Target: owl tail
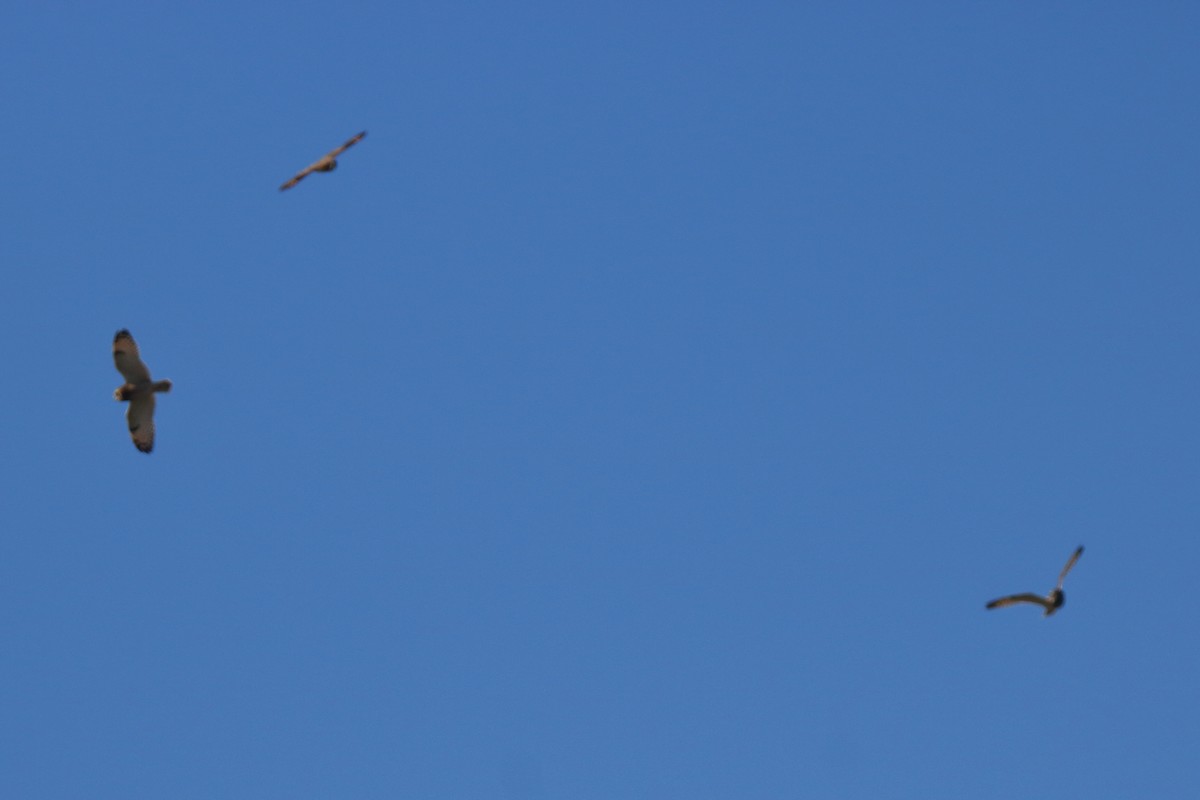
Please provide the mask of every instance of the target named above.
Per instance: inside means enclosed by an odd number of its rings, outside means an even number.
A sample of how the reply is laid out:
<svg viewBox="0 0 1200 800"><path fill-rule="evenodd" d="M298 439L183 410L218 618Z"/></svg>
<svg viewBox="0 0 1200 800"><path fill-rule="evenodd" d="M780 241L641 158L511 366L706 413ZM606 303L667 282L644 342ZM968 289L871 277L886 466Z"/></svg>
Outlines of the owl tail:
<svg viewBox="0 0 1200 800"><path fill-rule="evenodd" d="M173 383L169 380L160 380L152 384L152 391L157 392L170 392Z"/></svg>

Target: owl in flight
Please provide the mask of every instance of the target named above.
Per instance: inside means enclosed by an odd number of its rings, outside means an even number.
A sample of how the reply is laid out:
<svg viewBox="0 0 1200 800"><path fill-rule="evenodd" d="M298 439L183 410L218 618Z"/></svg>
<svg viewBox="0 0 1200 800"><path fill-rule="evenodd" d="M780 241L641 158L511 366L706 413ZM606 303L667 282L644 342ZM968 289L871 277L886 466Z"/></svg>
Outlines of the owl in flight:
<svg viewBox="0 0 1200 800"><path fill-rule="evenodd" d="M336 157L359 141L367 134L364 130L353 137L340 146L331 151L316 162L302 170L287 182L280 186L280 191L290 189L312 172L330 172L337 167Z"/></svg>
<svg viewBox="0 0 1200 800"><path fill-rule="evenodd" d="M126 418L134 445L140 452L149 453L153 450L155 428L153 420L156 392L169 392L173 386L170 380L152 381L147 366L140 359L137 345L128 330L122 329L116 333L113 344L113 355L116 368L126 380L114 393L115 400L129 402Z"/></svg>
<svg viewBox="0 0 1200 800"><path fill-rule="evenodd" d="M1044 597L1031 593L1016 594L996 599L986 605L987 609L998 608L1024 602L1040 605L1044 608L1044 616L1048 616L1056 612L1065 603L1065 596L1062 590L1062 586L1065 578L1083 552L1084 546L1079 546L1069 559L1060 574L1057 585L1048 595Z"/></svg>

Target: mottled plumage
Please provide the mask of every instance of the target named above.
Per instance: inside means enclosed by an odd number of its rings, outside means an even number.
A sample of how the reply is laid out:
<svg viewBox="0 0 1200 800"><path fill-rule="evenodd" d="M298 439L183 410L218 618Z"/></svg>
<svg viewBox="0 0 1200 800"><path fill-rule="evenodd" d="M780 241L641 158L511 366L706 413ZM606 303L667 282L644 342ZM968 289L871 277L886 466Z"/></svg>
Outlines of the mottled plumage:
<svg viewBox="0 0 1200 800"><path fill-rule="evenodd" d="M280 191L290 189L312 172L330 172L337 167L336 157L366 136L366 131L362 131L337 148L331 151L316 162L297 173L292 179L280 186Z"/></svg>
<svg viewBox="0 0 1200 800"><path fill-rule="evenodd" d="M137 345L128 330L122 329L116 333L113 344L113 355L116 368L127 381L113 393L116 400L129 402L126 418L133 443L140 452L149 453L153 450L155 429L153 418L155 407L155 392L170 392L172 385L170 380L152 381L149 370L140 358Z"/></svg>
<svg viewBox="0 0 1200 800"><path fill-rule="evenodd" d="M1030 593L1022 593L999 598L990 602L986 606L987 610L1022 603L1030 603L1044 607L1044 616L1048 616L1056 612L1065 603L1065 595L1061 589L1065 578L1084 550L1082 545L1071 556L1061 572L1056 587L1045 597Z"/></svg>

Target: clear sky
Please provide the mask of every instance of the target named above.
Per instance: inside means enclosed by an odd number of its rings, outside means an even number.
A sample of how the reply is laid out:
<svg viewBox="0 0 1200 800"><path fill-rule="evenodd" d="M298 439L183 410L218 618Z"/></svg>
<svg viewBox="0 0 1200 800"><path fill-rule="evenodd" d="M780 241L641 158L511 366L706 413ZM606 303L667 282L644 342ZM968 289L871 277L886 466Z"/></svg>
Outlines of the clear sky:
<svg viewBox="0 0 1200 800"><path fill-rule="evenodd" d="M438 3L12 3L0 32L0 138L5 142L0 307L10 337L0 469L0 798L595 798L946 798L1192 798L1200 788L1200 650L1194 594L1200 550L1199 318L1200 11L1190 3ZM130 328L154 374L176 384L158 403L156 452L137 453L126 431L109 347L118 328ZM1055 617L1029 606L986 612L984 602L1003 593L1049 590L1068 554L1086 544ZM336 172L277 191L294 172L364 128Z"/></svg>

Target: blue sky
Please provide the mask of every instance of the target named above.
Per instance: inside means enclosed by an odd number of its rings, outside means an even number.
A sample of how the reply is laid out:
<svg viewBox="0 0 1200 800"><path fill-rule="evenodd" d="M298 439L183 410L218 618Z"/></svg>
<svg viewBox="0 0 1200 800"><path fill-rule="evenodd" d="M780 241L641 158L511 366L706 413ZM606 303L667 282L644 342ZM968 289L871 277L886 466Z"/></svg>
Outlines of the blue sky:
<svg viewBox="0 0 1200 800"><path fill-rule="evenodd" d="M19 798L834 798L1193 797L1200 782L1200 651L1192 593L1200 544L1197 346L1198 16L1189 4L420 3L216 4L181 7L46 2L10 9L0 36L1 135L6 143L1 310L12 336L0 476L0 796ZM158 406L156 452L138 454L125 431L109 343L127 326L155 375L176 382ZM1067 607L1049 620L1029 606L986 613L984 602L1009 591L1046 591L1077 544L1088 548L1066 585ZM362 128L369 133L331 173L276 191L296 171Z"/></svg>

